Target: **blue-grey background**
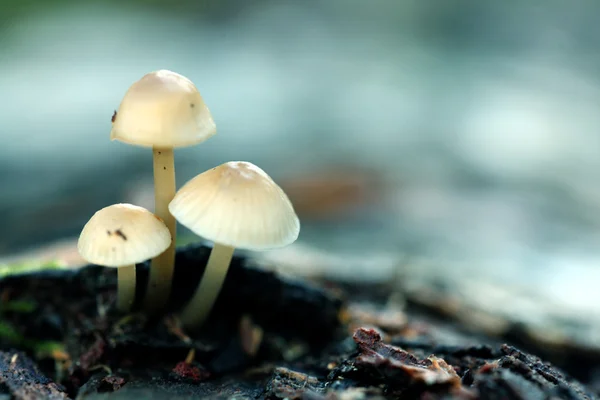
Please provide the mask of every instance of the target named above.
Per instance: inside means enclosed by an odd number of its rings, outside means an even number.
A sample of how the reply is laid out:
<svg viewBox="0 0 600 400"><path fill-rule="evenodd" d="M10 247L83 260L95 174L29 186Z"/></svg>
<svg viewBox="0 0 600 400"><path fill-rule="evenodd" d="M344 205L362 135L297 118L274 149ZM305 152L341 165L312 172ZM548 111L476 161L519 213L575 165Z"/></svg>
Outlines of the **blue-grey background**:
<svg viewBox="0 0 600 400"><path fill-rule="evenodd" d="M600 66L600 2L593 0L528 2L344 0L263 1L53 1L30 0L18 2L0 1L0 255L6 256L53 241L77 236L83 224L99 208L119 201L142 201L152 183L151 152L109 140L110 118L130 84L152 70L169 68L194 80L215 118L219 134L201 145L176 151L178 185L211 167L229 160L247 160L259 165L279 181L310 179L331 170L346 180L367 170L360 190L369 190L370 179L379 181L370 201L328 218L306 212L299 244L350 255L401 254L498 273L508 282L542 288L554 298L600 314L600 297L595 288L600 279Z"/></svg>

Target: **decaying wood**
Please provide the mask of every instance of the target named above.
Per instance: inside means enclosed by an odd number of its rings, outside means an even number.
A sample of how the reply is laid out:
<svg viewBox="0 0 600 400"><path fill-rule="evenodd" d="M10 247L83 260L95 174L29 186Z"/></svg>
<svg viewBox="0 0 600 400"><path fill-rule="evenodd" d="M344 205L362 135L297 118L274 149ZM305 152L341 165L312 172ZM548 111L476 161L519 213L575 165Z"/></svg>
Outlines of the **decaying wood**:
<svg viewBox="0 0 600 400"><path fill-rule="evenodd" d="M5 385L14 398L18 400L38 400L42 399L53 400L64 400L68 398L63 388L58 385L42 374L35 363L22 352L0 352L0 383Z"/></svg>
<svg viewBox="0 0 600 400"><path fill-rule="evenodd" d="M135 314L124 316L115 313L116 275L114 270L92 266L76 271L61 271L10 277L0 281L1 300L6 304L17 301L35 303L34 311L26 313L3 310L2 321L10 324L27 339L20 342L22 349L35 359L39 368L21 352L17 357L16 369L10 367L14 352L2 353L1 364L6 391L16 398L24 398L35 390L45 390L53 398L67 398L65 393L79 399L199 398L352 400L367 399L544 399L593 400L597 393L541 359L483 334L464 330L455 320L439 319L439 313L428 314L424 307L401 309L390 305L385 287L329 283L327 289L305 282L283 278L272 272L250 266L245 257L236 257L215 308L203 332L185 332L172 314L151 321ZM210 250L204 247L192 246L178 251L173 294L168 310L176 311L189 299L202 273ZM23 345L36 340L53 340L64 345L64 354L42 355ZM55 377L54 356L69 361L69 368L57 379L64 389L43 376ZM138 265L138 304L143 297L148 265ZM0 334L0 350L7 350L16 344Z"/></svg>

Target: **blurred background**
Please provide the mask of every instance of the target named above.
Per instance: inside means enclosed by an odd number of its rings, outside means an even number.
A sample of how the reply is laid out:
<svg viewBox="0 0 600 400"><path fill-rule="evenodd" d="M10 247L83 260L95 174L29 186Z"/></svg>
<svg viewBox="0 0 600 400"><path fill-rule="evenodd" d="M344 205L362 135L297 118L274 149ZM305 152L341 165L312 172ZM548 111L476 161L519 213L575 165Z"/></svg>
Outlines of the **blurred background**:
<svg viewBox="0 0 600 400"><path fill-rule="evenodd" d="M405 259L427 259L461 277L476 271L507 283L536 289L559 302L600 316L600 181L600 3L594 0L529 2L511 1L482 2L462 0L451 2L329 0L277 1L273 0L133 1L0 1L0 254L5 261L21 256L74 257L74 243L83 225L97 209L116 202L132 202L152 209L152 158L150 150L109 141L110 119L128 87L147 72L169 68L195 81L216 121L218 134L203 144L175 151L178 186L202 171L230 160L249 160L266 170L291 196L303 223L300 239L285 254L333 254L349 261L340 263L340 273L370 277L385 275Z"/></svg>

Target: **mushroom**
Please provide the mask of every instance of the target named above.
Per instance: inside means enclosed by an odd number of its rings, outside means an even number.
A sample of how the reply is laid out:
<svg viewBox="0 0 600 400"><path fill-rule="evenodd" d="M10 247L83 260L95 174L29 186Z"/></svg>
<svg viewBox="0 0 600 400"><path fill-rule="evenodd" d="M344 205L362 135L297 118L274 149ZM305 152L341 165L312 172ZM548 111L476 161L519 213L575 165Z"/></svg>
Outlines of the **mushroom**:
<svg viewBox="0 0 600 400"><path fill-rule="evenodd" d="M162 253L171 245L172 239L169 230L162 220L144 208L129 204L115 204L97 211L85 225L78 240L78 250L81 256L88 262L101 266L118 268L118 297L117 306L120 311L126 312L130 309L135 297L136 285L136 275L135 264L139 263Z"/></svg>
<svg viewBox="0 0 600 400"><path fill-rule="evenodd" d="M152 261L145 304L149 312L158 311L166 302L170 294L175 255L176 229L176 222L168 210L168 205L175 195L176 187L173 148L192 146L203 142L216 134L216 127L209 110L195 85L187 78L169 70L160 70L146 74L129 88L112 120L111 140L118 140L129 144L153 148L155 196L155 213L164 220L171 233L173 243L166 252Z"/></svg>
<svg viewBox="0 0 600 400"><path fill-rule="evenodd" d="M201 281L192 298L181 314L181 322L187 327L192 329L201 325L207 317L219 293L226 276L235 248L259 251L287 246L297 239L300 229L300 222L288 197L278 185L261 169L251 163L238 161L226 163L200 174L185 184L178 192L169 205L169 210L178 221L197 235L214 242L212 250Z"/></svg>

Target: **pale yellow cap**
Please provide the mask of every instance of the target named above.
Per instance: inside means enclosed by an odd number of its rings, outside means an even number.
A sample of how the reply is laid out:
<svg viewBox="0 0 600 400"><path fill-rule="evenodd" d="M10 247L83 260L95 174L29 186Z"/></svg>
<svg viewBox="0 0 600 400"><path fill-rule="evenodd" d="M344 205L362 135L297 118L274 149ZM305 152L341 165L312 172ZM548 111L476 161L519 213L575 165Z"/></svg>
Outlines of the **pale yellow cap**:
<svg viewBox="0 0 600 400"><path fill-rule="evenodd" d="M108 267L119 267L138 263L157 256L165 251L170 245L172 240L169 230L161 219L144 208L129 204L116 204L104 208L96 212L84 227L79 237L78 248L80 254L87 262Z"/></svg>
<svg viewBox="0 0 600 400"><path fill-rule="evenodd" d="M286 246L294 242L299 235L300 223L291 203L281 188L260 168L248 162L228 162L201 174L189 181L179 190L169 206L170 213L182 224L201 237L223 245L250 250L264 250Z"/></svg>
<svg viewBox="0 0 600 400"><path fill-rule="evenodd" d="M126 93L113 120L111 135L111 140L117 140L130 144L148 147L169 148L191 146L202 142L216 134L216 127L210 112L195 85L187 78L174 72L166 70L159 70L147 74L131 86Z"/></svg>

